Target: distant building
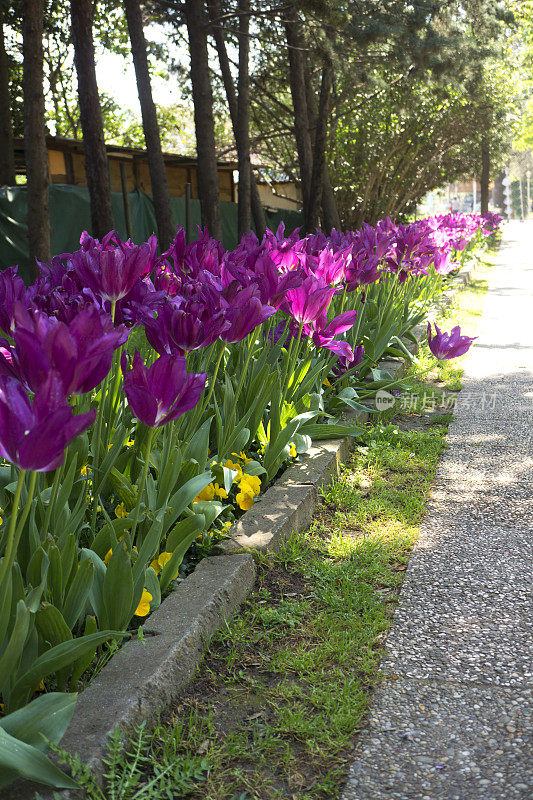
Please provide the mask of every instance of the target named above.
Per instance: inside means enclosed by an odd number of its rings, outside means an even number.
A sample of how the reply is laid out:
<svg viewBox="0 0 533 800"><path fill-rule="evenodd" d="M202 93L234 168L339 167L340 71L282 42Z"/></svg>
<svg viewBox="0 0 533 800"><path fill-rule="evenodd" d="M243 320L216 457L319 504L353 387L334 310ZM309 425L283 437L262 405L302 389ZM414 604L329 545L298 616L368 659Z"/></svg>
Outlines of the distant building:
<svg viewBox="0 0 533 800"><path fill-rule="evenodd" d="M151 196L152 190L146 150L106 144L108 159L111 191L122 191L122 177L129 192L140 190ZM55 183L86 186L86 179L84 163L83 141L68 138L47 136L46 141L47 145L50 182ZM164 158L170 196L184 197L187 182L191 184L191 198L198 198L197 163L195 158L165 153ZM217 163L220 189L220 200L225 201L236 202L236 192L233 174L236 167L235 162L221 162ZM25 163L24 140L20 137L14 141L17 174L25 176L26 168Z"/></svg>
<svg viewBox="0 0 533 800"><path fill-rule="evenodd" d="M301 189L294 182L287 180L288 181L268 182L259 181L258 184L259 195L262 205L269 208L278 209L287 209L297 211L302 210L302 200Z"/></svg>

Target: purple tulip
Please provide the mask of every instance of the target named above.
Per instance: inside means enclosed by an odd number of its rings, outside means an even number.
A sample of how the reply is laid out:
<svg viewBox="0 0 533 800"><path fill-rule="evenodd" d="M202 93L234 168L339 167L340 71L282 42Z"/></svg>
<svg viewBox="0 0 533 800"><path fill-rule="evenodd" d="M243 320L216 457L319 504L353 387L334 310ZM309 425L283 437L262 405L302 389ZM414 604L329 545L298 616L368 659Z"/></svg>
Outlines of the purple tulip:
<svg viewBox="0 0 533 800"><path fill-rule="evenodd" d="M71 256L72 266L82 284L111 302L115 302L128 295L139 278L151 272L154 266L157 243L156 237L152 235L147 242L137 246L129 242L123 242L116 236L116 232L112 231L103 240L101 244L86 234L82 235L81 243L82 248Z"/></svg>
<svg viewBox="0 0 533 800"><path fill-rule="evenodd" d="M348 370L353 368L361 363L364 355L364 346L358 344L352 352L353 357L351 361L341 356L339 358L336 364L332 368L332 373L335 380L341 379Z"/></svg>
<svg viewBox="0 0 533 800"><path fill-rule="evenodd" d="M353 325L357 315L357 311L347 311L334 318L330 323L326 325L327 320L325 317L322 321L318 321L312 336L313 341L316 346L325 348L345 359L349 362L353 361L354 354L350 345L346 341L334 339L336 335L348 331Z"/></svg>
<svg viewBox="0 0 533 800"><path fill-rule="evenodd" d="M327 309L336 290L328 286L322 281L312 276L308 276L304 280L301 286L297 288L289 290L286 294L286 298L281 307L284 311L294 318L300 324L305 324L313 322L327 313Z"/></svg>
<svg viewBox="0 0 533 800"><path fill-rule="evenodd" d="M23 302L26 298L27 290L23 280L17 274L17 266L0 271L0 328L6 335L11 335L11 325L13 317L13 310L15 302Z"/></svg>
<svg viewBox="0 0 533 800"><path fill-rule="evenodd" d="M431 324L429 322L427 328L429 349L438 360L451 359L464 355L469 349L476 337L461 336L460 327L456 326L450 333L441 332L435 323L435 335L431 338Z"/></svg>
<svg viewBox="0 0 533 800"><path fill-rule="evenodd" d="M322 249L318 255L316 265L313 271L316 277L323 280L327 285L339 285L345 278L345 272L347 267L351 260L351 253L350 248L340 249L335 252L329 245Z"/></svg>
<svg viewBox="0 0 533 800"><path fill-rule="evenodd" d="M451 255L450 251L444 250L440 250L435 253L434 260L434 265L436 272L442 275L446 275L456 269L459 265L452 261L451 260Z"/></svg>
<svg viewBox="0 0 533 800"><path fill-rule="evenodd" d="M159 427L177 418L187 411L195 407L199 400L206 383L206 374L187 374L185 357L163 354L148 369L136 349L131 370L127 370L128 361L124 352L121 364L124 377L124 387L128 403L134 416L150 428Z"/></svg>
<svg viewBox="0 0 533 800"><path fill-rule="evenodd" d="M59 378L52 373L36 393L32 404L19 381L10 377L0 375L0 457L16 465L19 469L45 472L58 468L63 462L65 449L72 440L84 431L94 422L97 411L93 410L85 414L74 415L72 409L66 404Z"/></svg>
<svg viewBox="0 0 533 800"><path fill-rule="evenodd" d="M367 256L359 254L347 265L346 272L347 289L350 293L355 290L360 286L368 285L377 281L381 276L382 272L380 259L374 255Z"/></svg>
<svg viewBox="0 0 533 800"><path fill-rule="evenodd" d="M15 310L14 348L10 348L11 371L9 367L9 357L0 358L0 373L13 375L13 369L18 370L18 376L33 392L37 392L46 381L51 372L59 376L65 397L75 394L83 394L90 391L100 383L110 370L114 351L128 339L128 332L122 327L114 328L110 320L93 308L81 312L67 325L38 311L31 313L19 306Z"/></svg>
<svg viewBox="0 0 533 800"><path fill-rule="evenodd" d="M145 320L145 330L147 339L154 349L161 355L165 353L175 355L182 355L187 352L208 346L214 342L225 329L229 328L230 323L225 321L223 309L212 314L206 305L199 302L187 301L177 308L172 303L167 301L159 310L157 316Z"/></svg>
<svg viewBox="0 0 533 800"><path fill-rule="evenodd" d="M245 278L244 285L246 280L257 285L261 301L276 308L280 306L288 289L296 288L302 284L305 274L302 269L296 269L285 272L281 272L269 253L257 250L244 261Z"/></svg>
<svg viewBox="0 0 533 800"><path fill-rule="evenodd" d="M163 303L166 295L165 291L156 291L154 284L147 275L136 281L132 289L127 295L116 303L115 314L115 325L121 324L130 330L137 325L143 324L147 317L152 318L155 311L159 310ZM110 312L109 301L104 304L105 309Z"/></svg>
<svg viewBox="0 0 533 800"><path fill-rule="evenodd" d="M241 341L253 330L276 312L276 309L269 305L263 304L260 298L256 295L257 287L253 285L235 292L227 291L235 288L231 284L225 292L225 296L230 298L224 317L225 321L229 323L229 327L220 333L220 339L227 344Z"/></svg>

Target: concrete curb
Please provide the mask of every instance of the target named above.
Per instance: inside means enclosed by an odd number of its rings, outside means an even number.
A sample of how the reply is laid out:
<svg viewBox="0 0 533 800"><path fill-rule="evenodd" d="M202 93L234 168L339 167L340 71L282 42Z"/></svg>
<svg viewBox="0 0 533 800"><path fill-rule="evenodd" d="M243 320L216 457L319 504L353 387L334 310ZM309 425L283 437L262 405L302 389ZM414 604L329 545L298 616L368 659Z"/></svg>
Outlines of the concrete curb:
<svg viewBox="0 0 533 800"><path fill-rule="evenodd" d="M318 502L318 495L321 486L327 486L339 475L341 465L349 455L352 438L347 437L342 439L328 440L312 447L299 462L292 464L281 477L233 527L233 536L219 544L220 553L232 553L253 550L278 552L283 543L292 532L303 530L308 527ZM368 414L362 413L350 419L363 423L368 419Z"/></svg>

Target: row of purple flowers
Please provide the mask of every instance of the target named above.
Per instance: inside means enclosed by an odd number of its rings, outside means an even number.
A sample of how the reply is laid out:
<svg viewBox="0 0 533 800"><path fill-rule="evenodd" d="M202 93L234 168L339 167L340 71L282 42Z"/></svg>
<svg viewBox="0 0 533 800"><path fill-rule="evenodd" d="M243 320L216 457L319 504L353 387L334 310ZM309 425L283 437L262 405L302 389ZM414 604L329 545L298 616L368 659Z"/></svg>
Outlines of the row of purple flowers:
<svg viewBox="0 0 533 800"><path fill-rule="evenodd" d="M0 327L6 336L0 342L0 456L20 468L44 471L57 468L67 443L94 422L95 410L75 416L67 398L93 391L110 371L114 351L125 343L132 328L143 324L148 340L160 358L148 369L137 355L130 372L123 357L124 389L134 415L149 426L160 426L196 405L205 386L206 373L187 375L185 356L218 340L227 344L237 343L280 309L293 335L309 337L317 348L327 348L350 364L356 357L348 342L336 338L353 326L357 311L345 311L328 321L328 309L334 296L343 291L350 293L395 274L400 283L433 267L443 276L457 267L455 258L478 234L490 235L501 221L496 215L449 214L402 225L387 218L374 226L364 224L361 230L342 233L334 230L328 238L320 232L300 238L298 230L287 237L282 226L275 233L268 231L261 243L251 232L234 251L227 251L204 231L197 242L186 246L183 230L179 230L172 247L158 258L156 237L140 245L121 241L113 231L100 242L84 233L79 251L54 257L48 264L39 264L39 278L27 288L13 267L0 273ZM438 358L462 354L472 341L455 331L449 338L437 331L429 345Z"/></svg>

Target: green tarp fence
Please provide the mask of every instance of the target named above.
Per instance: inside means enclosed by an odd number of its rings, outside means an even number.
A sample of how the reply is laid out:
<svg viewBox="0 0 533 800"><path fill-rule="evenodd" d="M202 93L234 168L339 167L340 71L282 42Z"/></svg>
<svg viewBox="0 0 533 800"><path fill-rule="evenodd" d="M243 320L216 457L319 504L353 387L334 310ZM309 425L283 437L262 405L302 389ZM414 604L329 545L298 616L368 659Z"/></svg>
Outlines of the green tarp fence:
<svg viewBox="0 0 533 800"><path fill-rule="evenodd" d="M88 189L84 187L65 184L53 184L50 190L51 256L78 250L81 233L85 230L90 231L90 211ZM26 216L27 216L27 192L25 186L0 188L0 269L18 264L21 276L28 281L30 266L28 252ZM152 197L138 190L129 194L130 216L134 242L141 243L157 230ZM221 202L222 226L222 243L226 249L232 249L238 245L237 203ZM275 230L280 222L284 221L288 233L303 224L302 213L290 210L265 211L268 228ZM112 191L112 198L115 226L121 238L127 239L123 200L122 193ZM173 197L171 203L174 224L185 227L185 198ZM200 223L200 200L192 199L190 203L191 241L197 238L197 227Z"/></svg>

